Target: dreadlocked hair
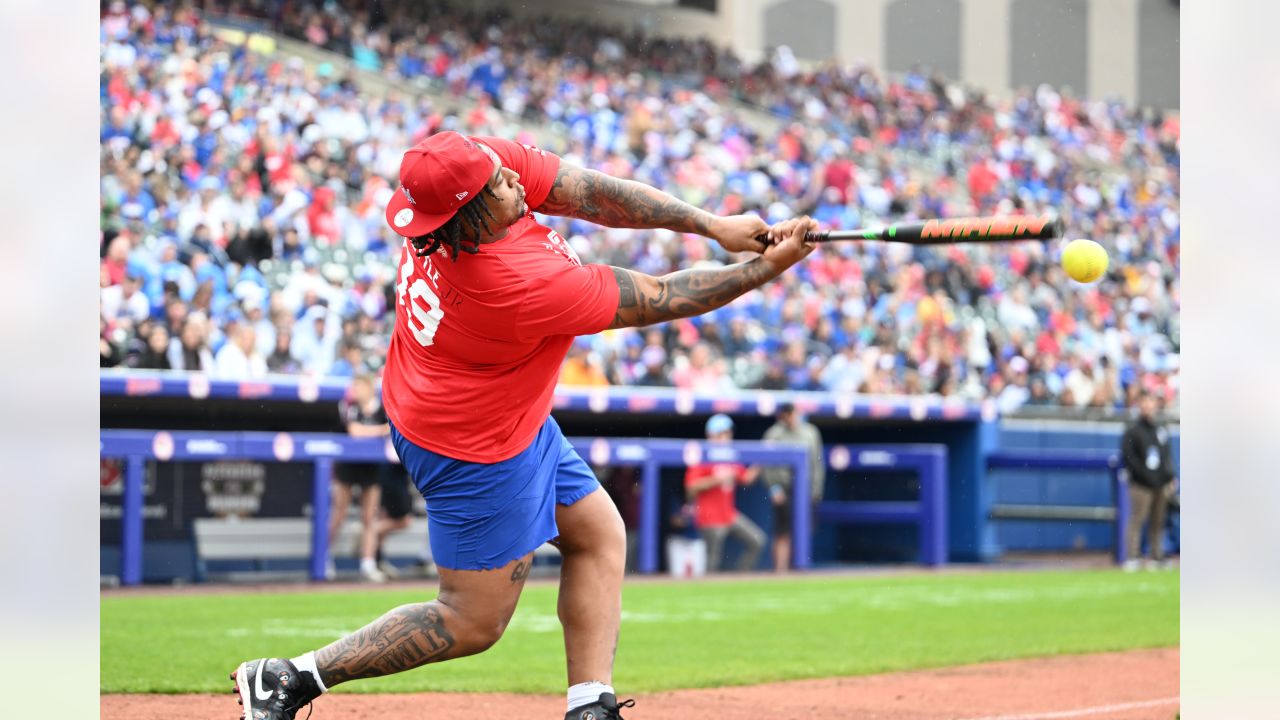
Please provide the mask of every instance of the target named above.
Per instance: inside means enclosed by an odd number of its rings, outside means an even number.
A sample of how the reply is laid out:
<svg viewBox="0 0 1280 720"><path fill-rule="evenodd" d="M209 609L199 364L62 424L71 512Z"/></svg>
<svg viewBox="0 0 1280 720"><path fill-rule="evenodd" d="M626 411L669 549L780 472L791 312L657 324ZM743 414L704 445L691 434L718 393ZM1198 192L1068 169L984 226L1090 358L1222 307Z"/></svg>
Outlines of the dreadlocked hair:
<svg viewBox="0 0 1280 720"><path fill-rule="evenodd" d="M456 262L460 252L475 254L479 252L479 238L484 234L492 233L496 219L483 199L484 194L498 200L496 193L486 184L473 199L459 208L455 215L440 227L427 234L413 238L411 242L417 251L418 257L424 257L433 253L442 246L448 248L451 258Z"/></svg>

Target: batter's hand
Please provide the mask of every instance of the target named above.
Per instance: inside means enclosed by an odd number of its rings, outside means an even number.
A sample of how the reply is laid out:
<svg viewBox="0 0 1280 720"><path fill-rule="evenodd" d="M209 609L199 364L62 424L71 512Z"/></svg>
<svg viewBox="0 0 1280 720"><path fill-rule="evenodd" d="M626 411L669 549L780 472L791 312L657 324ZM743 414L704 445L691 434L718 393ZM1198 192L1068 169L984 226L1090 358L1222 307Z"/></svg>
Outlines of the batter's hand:
<svg viewBox="0 0 1280 720"><path fill-rule="evenodd" d="M778 223L767 231L772 244L764 250L762 256L779 274L808 255L817 247L816 243L805 241L805 233L816 232L819 224L807 216L803 216Z"/></svg>
<svg viewBox="0 0 1280 720"><path fill-rule="evenodd" d="M763 252L767 244L759 238L766 236L769 230L768 224L756 215L745 214L732 216L715 216L709 226L709 236L716 241L726 250L732 252L748 251L753 252Z"/></svg>

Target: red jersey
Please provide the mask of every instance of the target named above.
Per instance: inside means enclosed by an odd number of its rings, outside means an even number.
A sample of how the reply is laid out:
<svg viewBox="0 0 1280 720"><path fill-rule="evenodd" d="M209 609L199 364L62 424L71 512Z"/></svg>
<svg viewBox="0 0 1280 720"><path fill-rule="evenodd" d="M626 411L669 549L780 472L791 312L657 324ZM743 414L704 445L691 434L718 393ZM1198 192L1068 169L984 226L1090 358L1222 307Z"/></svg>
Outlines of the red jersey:
<svg viewBox="0 0 1280 720"><path fill-rule="evenodd" d="M685 483L686 488L709 477L723 473L729 480L702 491L695 498L695 521L698 528L707 528L722 527L732 524L737 516L735 500L735 490L738 484L745 482L748 470L740 463L711 463L689 467L686 472Z"/></svg>
<svg viewBox="0 0 1280 720"><path fill-rule="evenodd" d="M422 259L407 239L401 247L396 316L383 380L385 409L396 429L413 443L448 457L471 462L492 463L507 459L528 448L549 415L560 367L576 335L594 334L608 327L616 311L620 291L609 266L583 264L561 235L537 223L530 212L509 228L505 238L481 246L478 254L461 253L456 262L442 249ZM494 137L473 137L498 155L503 165L519 173L528 208L537 208L549 193L560 164L557 155Z"/></svg>

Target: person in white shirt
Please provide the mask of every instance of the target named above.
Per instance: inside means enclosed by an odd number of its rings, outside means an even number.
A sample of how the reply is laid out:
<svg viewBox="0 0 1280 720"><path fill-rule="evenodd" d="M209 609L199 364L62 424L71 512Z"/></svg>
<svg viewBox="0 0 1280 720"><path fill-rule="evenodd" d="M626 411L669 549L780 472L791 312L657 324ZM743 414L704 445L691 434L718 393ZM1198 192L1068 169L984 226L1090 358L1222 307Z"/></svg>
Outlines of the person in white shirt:
<svg viewBox="0 0 1280 720"><path fill-rule="evenodd" d="M1064 382L1066 388L1070 389L1076 407L1085 407L1093 401L1094 394L1098 384L1095 375L1092 357L1073 355L1070 360L1072 368L1068 373Z"/></svg>
<svg viewBox="0 0 1280 720"><path fill-rule="evenodd" d="M150 303L146 295L141 291L142 281L141 275L130 269L123 283L102 288L101 293L101 303L102 315L111 320L127 318L136 324L150 316Z"/></svg>
<svg viewBox="0 0 1280 720"><path fill-rule="evenodd" d="M1028 361L1020 356L1015 356L1009 360L1009 371L1006 376L1009 381L996 399L999 410L1003 413L1012 413L1016 411L1029 401L1031 395L1028 385L1028 377L1027 372L1029 365Z"/></svg>
<svg viewBox="0 0 1280 720"><path fill-rule="evenodd" d="M822 373L822 383L829 391L849 394L856 393L865 377L865 369L855 346L850 344L841 348L839 352L832 356Z"/></svg>
<svg viewBox="0 0 1280 720"><path fill-rule="evenodd" d="M305 372L317 375L327 374L336 357L337 348L341 335L341 323L329 320L329 314L325 307L313 304L294 328L291 351L293 355L301 364Z"/></svg>
<svg viewBox="0 0 1280 720"><path fill-rule="evenodd" d="M1039 320L1034 311L1026 301L1026 292L1022 285L1018 284L1002 297L997 306L997 315L1001 325L1007 329L1020 329L1027 332L1036 330L1039 325Z"/></svg>
<svg viewBox="0 0 1280 720"><path fill-rule="evenodd" d="M196 227L202 225L208 229L211 239L220 245L224 244L226 237L226 221L230 219L229 208L226 199L220 199L223 188L221 181L217 178L212 176L201 179L198 194L190 197L179 212L178 221L178 229L180 237L189 237L194 234Z"/></svg>
<svg viewBox="0 0 1280 720"><path fill-rule="evenodd" d="M256 334L251 324L240 322L231 333L229 341L220 349L215 358L215 374L218 378L228 380L240 380L260 378L268 374L265 360L256 347Z"/></svg>
<svg viewBox="0 0 1280 720"><path fill-rule="evenodd" d="M255 329L256 345L257 351L265 358L274 351L276 342L276 328L272 321L265 316L263 305L263 294L250 293L242 300L241 304L245 317L244 322Z"/></svg>

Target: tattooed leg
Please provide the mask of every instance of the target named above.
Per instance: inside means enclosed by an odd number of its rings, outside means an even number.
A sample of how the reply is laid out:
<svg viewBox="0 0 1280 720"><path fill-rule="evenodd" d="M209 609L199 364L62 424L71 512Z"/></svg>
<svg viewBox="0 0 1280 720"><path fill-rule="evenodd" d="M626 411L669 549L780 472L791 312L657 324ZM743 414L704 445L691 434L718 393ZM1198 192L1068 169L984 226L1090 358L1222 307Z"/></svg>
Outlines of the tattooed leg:
<svg viewBox="0 0 1280 720"><path fill-rule="evenodd" d="M515 608L533 556L529 555L490 572L441 569L441 591L437 600L399 606L363 628L317 651L315 657L322 681L328 687L350 680L395 674L426 664L472 655L488 649L500 638Z"/></svg>
<svg viewBox="0 0 1280 720"><path fill-rule="evenodd" d="M446 624L446 609L438 601L399 606L360 630L318 651L316 658L322 681L328 686L354 679L393 674L431 662L446 659L458 643Z"/></svg>
<svg viewBox="0 0 1280 720"><path fill-rule="evenodd" d="M618 641L621 609L621 592L625 561L625 531L616 507L602 488L570 506L557 506L557 524L561 530L560 543L562 558L558 612L564 631L568 680L570 686L593 680L611 685L613 663Z"/></svg>
<svg viewBox="0 0 1280 720"><path fill-rule="evenodd" d="M513 569L510 578L510 582L514 584L522 583L527 579L531 565L531 560L525 561L517 561L516 565Z"/></svg>

